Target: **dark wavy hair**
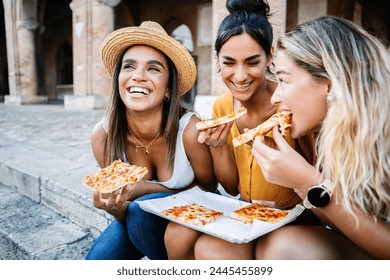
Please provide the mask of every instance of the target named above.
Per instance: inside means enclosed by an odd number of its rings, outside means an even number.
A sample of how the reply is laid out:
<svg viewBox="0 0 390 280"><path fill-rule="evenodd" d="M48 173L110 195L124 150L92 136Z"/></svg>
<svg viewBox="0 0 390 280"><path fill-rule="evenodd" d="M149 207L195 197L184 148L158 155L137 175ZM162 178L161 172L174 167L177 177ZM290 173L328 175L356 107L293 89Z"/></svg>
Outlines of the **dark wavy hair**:
<svg viewBox="0 0 390 280"><path fill-rule="evenodd" d="M247 33L256 40L265 51L268 57L270 55L273 39L273 31L272 26L268 19L270 12L269 3L265 0L226 0L226 7L230 13L222 21L219 26L217 33L217 37L214 45L217 56L218 56L221 48L230 37L241 34L243 33Z"/></svg>

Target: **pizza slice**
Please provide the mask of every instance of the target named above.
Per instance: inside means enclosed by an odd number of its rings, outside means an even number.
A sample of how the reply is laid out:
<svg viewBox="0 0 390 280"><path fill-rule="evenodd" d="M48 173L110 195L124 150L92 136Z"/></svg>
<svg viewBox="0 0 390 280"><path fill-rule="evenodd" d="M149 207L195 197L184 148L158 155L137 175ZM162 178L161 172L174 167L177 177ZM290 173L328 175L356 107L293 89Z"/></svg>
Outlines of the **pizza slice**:
<svg viewBox="0 0 390 280"><path fill-rule="evenodd" d="M255 203L245 206L234 211L230 215L230 217L246 224L252 224L254 219L267 222L274 223L278 222L287 216L289 212L288 210L282 210L268 207Z"/></svg>
<svg viewBox="0 0 390 280"><path fill-rule="evenodd" d="M161 211L161 214L165 216L173 219L179 221L192 225L201 226L211 223L217 220L218 218L223 216L223 213L206 207L198 204L194 202L187 203L189 204L179 206L175 206L171 208Z"/></svg>
<svg viewBox="0 0 390 280"><path fill-rule="evenodd" d="M246 114L248 110L244 107L242 107L232 112L220 117L215 118L208 120L203 120L196 123L196 127L198 130L202 130L218 126L222 124L230 122Z"/></svg>
<svg viewBox="0 0 390 280"><path fill-rule="evenodd" d="M114 160L112 164L102 169L94 174L89 175L82 179L83 184L92 189L98 191L102 193L108 193L116 190L128 184L136 183L143 178L148 171L146 167L143 167L122 162L121 160Z"/></svg>
<svg viewBox="0 0 390 280"><path fill-rule="evenodd" d="M249 130L238 136L233 139L233 146L236 147L244 144L255 139L255 137L267 134L269 132L276 126L279 126L282 135L286 135L286 130L291 127L292 112L287 111L282 111L273 115L263 123L254 128Z"/></svg>

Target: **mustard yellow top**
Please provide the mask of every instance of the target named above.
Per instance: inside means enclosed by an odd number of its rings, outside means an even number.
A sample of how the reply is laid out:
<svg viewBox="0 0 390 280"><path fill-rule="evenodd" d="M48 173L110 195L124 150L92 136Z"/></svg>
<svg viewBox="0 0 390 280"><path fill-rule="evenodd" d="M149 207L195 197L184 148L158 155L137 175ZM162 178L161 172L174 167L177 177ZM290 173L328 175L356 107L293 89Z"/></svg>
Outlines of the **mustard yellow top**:
<svg viewBox="0 0 390 280"><path fill-rule="evenodd" d="M234 155L239 175L239 184L238 189L243 200L250 202L253 200L275 201L277 206L286 209L288 209L294 206L301 201L298 195L294 193L293 189L273 184L266 181L260 168L251 152L251 146L246 144L236 147L233 146L232 139L240 135L238 128L235 122L234 122L228 138L228 143L230 148ZM234 111L233 98L232 94L228 92L217 98L213 105L213 118L222 116L233 111ZM289 131L285 137L285 138L288 143L295 148L295 141L290 136ZM310 145L305 149L311 149Z"/></svg>

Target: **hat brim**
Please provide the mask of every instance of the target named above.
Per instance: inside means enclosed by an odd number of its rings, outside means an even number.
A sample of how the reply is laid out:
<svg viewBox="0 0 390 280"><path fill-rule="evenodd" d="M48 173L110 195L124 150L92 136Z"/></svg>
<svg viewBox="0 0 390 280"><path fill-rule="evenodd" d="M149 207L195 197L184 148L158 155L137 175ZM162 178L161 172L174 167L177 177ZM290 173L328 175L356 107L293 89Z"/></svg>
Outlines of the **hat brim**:
<svg viewBox="0 0 390 280"><path fill-rule="evenodd" d="M147 45L155 48L166 54L171 59L177 70L178 90L179 95L183 95L191 89L195 82L196 78L196 68L195 63L191 55L182 44L168 35L161 32L139 26L135 27L127 27L116 30L107 36L101 44L101 59L108 74L112 79L114 72L115 66L120 55L124 50L134 45Z"/></svg>

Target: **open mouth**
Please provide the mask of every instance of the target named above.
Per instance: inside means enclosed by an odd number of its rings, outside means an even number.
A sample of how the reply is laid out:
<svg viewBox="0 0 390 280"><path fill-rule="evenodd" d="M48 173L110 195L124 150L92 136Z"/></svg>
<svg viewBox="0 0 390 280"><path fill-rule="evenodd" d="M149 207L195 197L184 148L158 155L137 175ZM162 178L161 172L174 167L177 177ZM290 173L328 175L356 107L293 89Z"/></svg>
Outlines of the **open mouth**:
<svg viewBox="0 0 390 280"><path fill-rule="evenodd" d="M128 92L133 95L140 95L145 96L149 94L150 92L149 90L144 88L138 87L131 87L127 89Z"/></svg>
<svg viewBox="0 0 390 280"><path fill-rule="evenodd" d="M234 88L239 91L243 91L248 89L250 87L251 83L251 82L240 84L239 84L232 82Z"/></svg>

